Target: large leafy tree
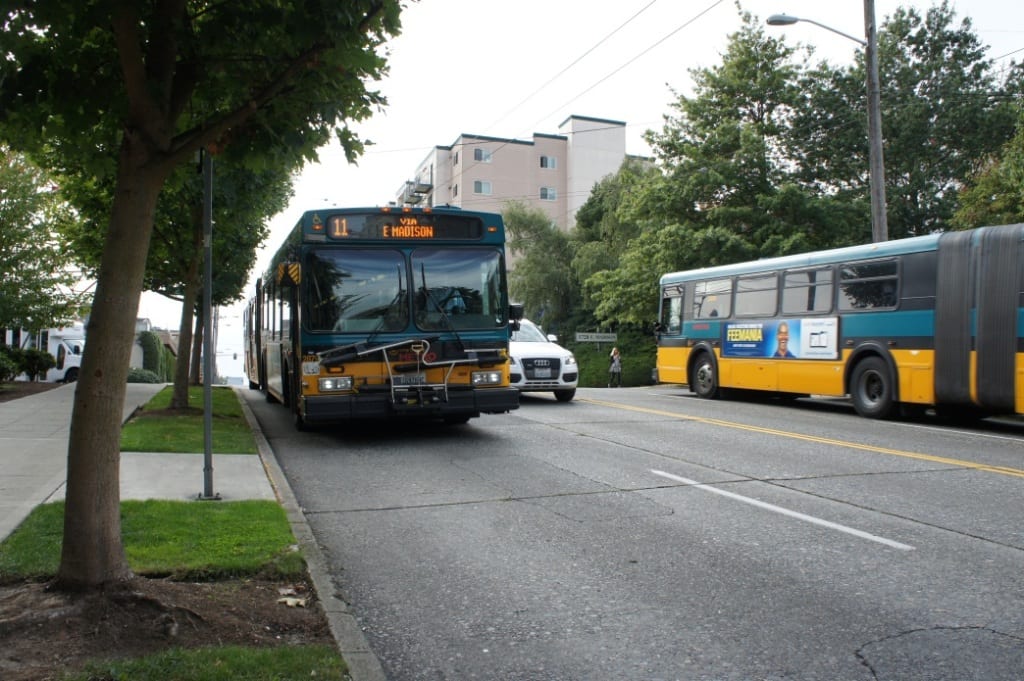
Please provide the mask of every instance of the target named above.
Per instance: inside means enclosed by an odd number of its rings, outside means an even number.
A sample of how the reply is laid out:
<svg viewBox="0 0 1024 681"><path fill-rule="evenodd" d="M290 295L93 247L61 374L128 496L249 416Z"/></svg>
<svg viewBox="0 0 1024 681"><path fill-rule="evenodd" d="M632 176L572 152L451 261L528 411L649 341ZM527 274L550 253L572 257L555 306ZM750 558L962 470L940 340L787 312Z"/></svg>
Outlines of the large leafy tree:
<svg viewBox="0 0 1024 681"><path fill-rule="evenodd" d="M694 96L680 96L672 106L676 114L667 116L661 132L649 132L646 136L670 181L660 197L672 197L672 203L656 200L656 209L670 221L720 227L738 233L760 250L768 244L773 252L796 249L795 236L764 208L786 176L781 137L798 95L795 82L796 68L790 64L794 50L785 46L781 40L766 36L757 19L745 12L741 30L731 35L721 65L693 70Z"/></svg>
<svg viewBox="0 0 1024 681"><path fill-rule="evenodd" d="M64 588L92 588L124 582L132 577L120 539L119 494L119 427L135 321L160 191L175 169L204 147L233 154L253 165L293 167L336 133L351 161L362 149L345 122L366 118L383 99L365 85L382 74L386 63L377 48L399 29L400 0L304 0L254 0L243 3L213 3L196 0L156 0L142 4L113 0L4 0L2 10L5 58L0 64L0 135L37 154L47 145L64 149L68 160L67 173L114 175L114 190L79 385L76 392L69 441L64 539L57 583Z"/></svg>
<svg viewBox="0 0 1024 681"><path fill-rule="evenodd" d="M570 241L568 235L562 231L540 210L515 201L508 203L503 211L504 221L509 234L508 243L514 262L510 275L510 290L512 297L523 304L526 314L552 331L561 327L573 313L573 302L578 294L578 287L572 274Z"/></svg>
<svg viewBox="0 0 1024 681"><path fill-rule="evenodd" d="M85 301L73 291L78 279L63 235L78 221L75 214L63 200L56 185L45 173L20 154L0 144L0 328L22 328L37 330L66 323L77 317Z"/></svg>
<svg viewBox="0 0 1024 681"><path fill-rule="evenodd" d="M996 152L1012 135L1017 111L1011 97L1019 91L1019 80L1008 76L1001 81L967 17L958 23L950 3L944 0L922 13L913 8L900 8L880 26L878 41L889 232L893 239L947 228L958 201L958 191L982 161ZM824 64L807 73L801 84L806 99L795 115L788 139L803 184L852 204L868 205L868 145L866 129L865 70L861 51L852 67L838 68Z"/></svg>

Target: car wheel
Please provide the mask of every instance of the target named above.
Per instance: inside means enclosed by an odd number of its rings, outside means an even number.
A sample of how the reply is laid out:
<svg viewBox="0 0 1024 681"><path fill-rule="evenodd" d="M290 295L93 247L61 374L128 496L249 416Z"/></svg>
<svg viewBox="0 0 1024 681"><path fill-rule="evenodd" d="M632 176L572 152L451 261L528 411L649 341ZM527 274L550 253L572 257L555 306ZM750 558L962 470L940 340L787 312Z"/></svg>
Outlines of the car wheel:
<svg viewBox="0 0 1024 681"><path fill-rule="evenodd" d="M555 390L554 394L556 398L559 402L568 402L572 400L576 392L576 389L565 389L563 390Z"/></svg>

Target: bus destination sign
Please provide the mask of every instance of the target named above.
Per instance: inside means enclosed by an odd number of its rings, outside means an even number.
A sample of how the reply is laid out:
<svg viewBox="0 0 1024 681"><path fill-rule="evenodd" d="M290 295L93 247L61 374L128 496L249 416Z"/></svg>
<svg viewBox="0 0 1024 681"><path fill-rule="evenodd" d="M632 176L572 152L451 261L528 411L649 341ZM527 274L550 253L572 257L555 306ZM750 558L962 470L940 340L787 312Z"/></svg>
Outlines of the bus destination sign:
<svg viewBox="0 0 1024 681"><path fill-rule="evenodd" d="M325 231L328 238L334 240L478 240L483 236L483 224L478 218L465 216L397 213L399 214L346 214L332 215L328 217Z"/></svg>

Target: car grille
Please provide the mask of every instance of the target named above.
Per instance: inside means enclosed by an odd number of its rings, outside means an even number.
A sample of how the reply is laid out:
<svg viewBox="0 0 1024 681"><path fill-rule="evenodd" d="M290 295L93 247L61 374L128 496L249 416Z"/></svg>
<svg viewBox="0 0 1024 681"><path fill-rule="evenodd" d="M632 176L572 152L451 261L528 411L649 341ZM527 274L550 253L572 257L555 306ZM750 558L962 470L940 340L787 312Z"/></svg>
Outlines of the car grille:
<svg viewBox="0 0 1024 681"><path fill-rule="evenodd" d="M557 381L560 374L560 360L557 358L533 358L521 360L523 367L526 379L530 381L535 380L547 381L552 380Z"/></svg>

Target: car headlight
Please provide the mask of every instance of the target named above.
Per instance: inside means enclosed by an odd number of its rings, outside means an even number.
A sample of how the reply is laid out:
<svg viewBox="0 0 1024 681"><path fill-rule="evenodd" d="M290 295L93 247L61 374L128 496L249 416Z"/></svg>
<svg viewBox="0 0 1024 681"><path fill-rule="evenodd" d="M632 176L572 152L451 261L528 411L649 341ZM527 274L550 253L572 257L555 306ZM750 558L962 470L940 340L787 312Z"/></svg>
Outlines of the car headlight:
<svg viewBox="0 0 1024 681"><path fill-rule="evenodd" d="M502 383L502 373L499 371L477 371L472 373L471 379L473 386L494 385L498 385Z"/></svg>
<svg viewBox="0 0 1024 681"><path fill-rule="evenodd" d="M575 359L574 355L569 355L566 359L565 357L564 365L567 366L573 366L577 364L576 357Z"/></svg>
<svg viewBox="0 0 1024 681"><path fill-rule="evenodd" d="M318 379L318 383L320 392L328 392L352 390L353 382L352 377L326 377Z"/></svg>

